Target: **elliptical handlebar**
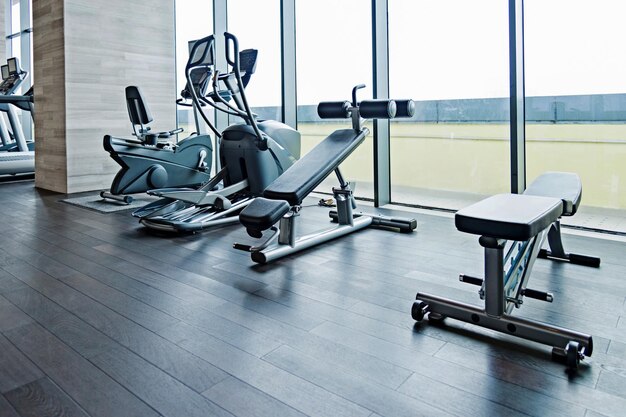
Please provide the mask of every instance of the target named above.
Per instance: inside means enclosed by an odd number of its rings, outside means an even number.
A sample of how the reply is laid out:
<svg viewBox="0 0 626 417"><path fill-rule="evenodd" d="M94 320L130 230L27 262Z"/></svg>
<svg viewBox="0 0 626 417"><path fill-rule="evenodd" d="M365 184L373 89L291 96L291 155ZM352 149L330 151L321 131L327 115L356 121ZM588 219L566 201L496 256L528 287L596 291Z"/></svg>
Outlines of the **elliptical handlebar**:
<svg viewBox="0 0 626 417"><path fill-rule="evenodd" d="M254 116L249 106L244 89L243 88L244 84L241 75L239 59L240 59L238 39L235 36L228 32L224 32L225 42L226 59L227 63L233 67L233 71L241 90L240 93L242 102L247 116L248 122L252 127L258 139L257 146L260 150L267 150L268 148L267 139L260 131L258 127ZM231 51L232 53L232 60L231 57Z"/></svg>

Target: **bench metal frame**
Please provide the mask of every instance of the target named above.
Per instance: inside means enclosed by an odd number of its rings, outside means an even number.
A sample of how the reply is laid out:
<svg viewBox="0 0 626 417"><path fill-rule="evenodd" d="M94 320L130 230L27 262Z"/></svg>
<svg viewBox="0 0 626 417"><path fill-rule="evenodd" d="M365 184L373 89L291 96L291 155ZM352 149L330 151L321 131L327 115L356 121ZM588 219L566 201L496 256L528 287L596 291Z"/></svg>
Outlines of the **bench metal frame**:
<svg viewBox="0 0 626 417"><path fill-rule="evenodd" d="M399 229L404 232L412 232L416 227L415 219L395 218L381 215L358 213L354 213L357 206L350 183L345 181L338 167L335 172L341 186L333 188L333 193L338 210L329 212L330 219L337 222L336 226L298 237L301 205L295 205L279 222L279 227L272 227L273 233L262 245L251 247L246 247L236 244L234 247L250 251L252 260L258 263L267 263L277 259L303 250L371 226L376 226Z"/></svg>
<svg viewBox="0 0 626 417"><path fill-rule="evenodd" d="M427 314L430 321L439 321L448 317L493 330L548 345L553 347L553 353L559 356L565 356L570 342L577 342L580 357L591 355L593 349L592 336L534 320L519 318L511 316L513 309L521 307L524 296L552 302L552 294L526 288L532 268L545 238L550 228L546 228L536 236L525 242L514 242L482 236L478 241L485 249L485 280L464 275L460 276L460 281L482 286L478 294L484 301L484 308L425 293L418 293L412 310L413 318L419 321Z"/></svg>

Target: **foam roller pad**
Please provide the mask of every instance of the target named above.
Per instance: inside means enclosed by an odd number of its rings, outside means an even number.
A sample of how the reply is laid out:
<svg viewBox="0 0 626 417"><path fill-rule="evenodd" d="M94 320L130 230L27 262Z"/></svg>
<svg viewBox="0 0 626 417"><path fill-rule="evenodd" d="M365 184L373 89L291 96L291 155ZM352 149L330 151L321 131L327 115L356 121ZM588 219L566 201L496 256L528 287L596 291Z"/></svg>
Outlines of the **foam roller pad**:
<svg viewBox="0 0 626 417"><path fill-rule="evenodd" d="M395 100L390 100L382 99L380 100L365 100L360 103L359 108L360 113L361 117L368 119L380 118L389 119L395 117L397 110Z"/></svg>
<svg viewBox="0 0 626 417"><path fill-rule="evenodd" d="M410 98L405 100L395 100L397 109L395 117L398 118L410 118L414 116L415 112L415 103Z"/></svg>
<svg viewBox="0 0 626 417"><path fill-rule="evenodd" d="M336 101L334 102L320 102L317 108L318 116L323 119L340 118L344 119L349 117L349 109L350 105L348 101Z"/></svg>

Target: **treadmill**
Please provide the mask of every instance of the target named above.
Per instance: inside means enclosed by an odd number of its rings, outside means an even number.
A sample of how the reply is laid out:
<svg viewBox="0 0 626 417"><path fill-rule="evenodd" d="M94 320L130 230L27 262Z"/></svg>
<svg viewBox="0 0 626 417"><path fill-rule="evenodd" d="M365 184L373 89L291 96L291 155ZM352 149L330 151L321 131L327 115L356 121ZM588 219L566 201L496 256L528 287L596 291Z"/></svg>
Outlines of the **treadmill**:
<svg viewBox="0 0 626 417"><path fill-rule="evenodd" d="M32 87L26 95L13 95L26 78L28 74L20 68L18 58L11 58L1 67L2 79L0 86L0 111L6 113L11 129L9 133L4 117L0 117L0 140L2 144L0 148L0 176L9 175L30 174L34 173L34 152L24 136L23 130L16 111L16 107L31 112L32 118L34 109L32 91Z"/></svg>

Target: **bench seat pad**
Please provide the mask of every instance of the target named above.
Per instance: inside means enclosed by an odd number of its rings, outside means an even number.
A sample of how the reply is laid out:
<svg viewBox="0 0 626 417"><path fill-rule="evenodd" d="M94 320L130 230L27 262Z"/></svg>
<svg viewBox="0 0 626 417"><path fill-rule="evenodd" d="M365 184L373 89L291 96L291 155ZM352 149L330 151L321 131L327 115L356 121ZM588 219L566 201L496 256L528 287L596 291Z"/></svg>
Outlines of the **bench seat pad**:
<svg viewBox="0 0 626 417"><path fill-rule="evenodd" d="M455 224L458 230L473 234L500 239L523 241L529 240L548 227L559 218L562 212L562 199L539 196L511 194L498 194L476 203L457 212L455 216Z"/></svg>
<svg viewBox="0 0 626 417"><path fill-rule="evenodd" d="M357 133L352 129L344 129L335 131L316 146L282 174L263 191L263 197L274 200L285 200L291 205L298 205L362 143L369 132L366 128Z"/></svg>
<svg viewBox="0 0 626 417"><path fill-rule="evenodd" d="M571 216L575 214L580 204L582 196L582 184L579 176L575 173L561 172L546 172L535 179L523 193L527 195L543 196L563 199L563 216Z"/></svg>
<svg viewBox="0 0 626 417"><path fill-rule="evenodd" d="M288 213L291 207L285 200L271 200L260 197L258 197L242 210L239 216L240 223L250 230L263 231L270 228L281 219L284 215Z"/></svg>

